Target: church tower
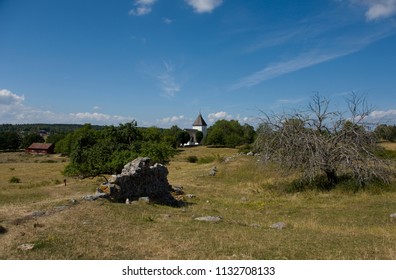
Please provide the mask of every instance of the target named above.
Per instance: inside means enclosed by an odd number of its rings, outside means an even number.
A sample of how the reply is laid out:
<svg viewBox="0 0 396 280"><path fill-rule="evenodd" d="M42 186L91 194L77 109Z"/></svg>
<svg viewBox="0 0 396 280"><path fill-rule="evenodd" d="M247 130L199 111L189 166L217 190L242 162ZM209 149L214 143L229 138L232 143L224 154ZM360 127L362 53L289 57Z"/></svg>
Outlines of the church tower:
<svg viewBox="0 0 396 280"><path fill-rule="evenodd" d="M204 136L206 135L207 131L207 125L201 114L202 113L200 113L194 122L191 128L202 132Z"/></svg>

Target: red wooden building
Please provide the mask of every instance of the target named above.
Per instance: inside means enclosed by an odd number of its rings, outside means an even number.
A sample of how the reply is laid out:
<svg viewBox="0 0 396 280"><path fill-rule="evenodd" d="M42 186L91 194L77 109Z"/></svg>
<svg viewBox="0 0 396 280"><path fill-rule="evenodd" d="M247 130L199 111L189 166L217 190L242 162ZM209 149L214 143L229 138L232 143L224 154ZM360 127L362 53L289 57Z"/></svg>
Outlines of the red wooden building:
<svg viewBox="0 0 396 280"><path fill-rule="evenodd" d="M54 144L50 143L32 143L26 150L26 152L33 154L50 154L54 153Z"/></svg>

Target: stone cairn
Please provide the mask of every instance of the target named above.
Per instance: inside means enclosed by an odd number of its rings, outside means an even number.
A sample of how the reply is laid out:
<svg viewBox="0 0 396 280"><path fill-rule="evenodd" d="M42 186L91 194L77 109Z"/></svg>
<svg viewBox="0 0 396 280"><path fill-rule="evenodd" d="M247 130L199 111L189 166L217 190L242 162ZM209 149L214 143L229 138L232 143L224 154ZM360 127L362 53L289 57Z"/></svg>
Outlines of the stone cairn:
<svg viewBox="0 0 396 280"><path fill-rule="evenodd" d="M103 184L98 188L98 192L106 194L107 197L114 201L123 203L136 200L143 198L148 199L153 202L163 204L174 206L180 206L180 202L175 199L172 195L173 188L168 182L167 178L168 172L167 168L163 165L157 163L152 166L150 164L150 158L146 157L140 157L125 165L121 173L117 175L112 175L108 182Z"/></svg>

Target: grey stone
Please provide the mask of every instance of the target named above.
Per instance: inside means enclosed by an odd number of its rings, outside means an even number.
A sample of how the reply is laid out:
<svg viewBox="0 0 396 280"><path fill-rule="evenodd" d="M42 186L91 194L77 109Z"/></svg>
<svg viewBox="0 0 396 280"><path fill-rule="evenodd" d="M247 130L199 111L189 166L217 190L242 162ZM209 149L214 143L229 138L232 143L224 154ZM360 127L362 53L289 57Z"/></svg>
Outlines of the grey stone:
<svg viewBox="0 0 396 280"><path fill-rule="evenodd" d="M191 199L196 197L196 195L192 194L186 194L185 197Z"/></svg>
<svg viewBox="0 0 396 280"><path fill-rule="evenodd" d="M269 227L271 228L281 230L285 228L286 227L286 223L282 222L278 222L273 224Z"/></svg>
<svg viewBox="0 0 396 280"><path fill-rule="evenodd" d="M164 204L175 206L178 206L178 202L171 194L173 190L167 179L168 171L164 165L156 163L151 165L149 157L140 157L125 165L120 174L114 175L109 179L109 183L106 187L110 199L114 201L124 203L128 198L130 201L141 200L140 198L145 197L154 202ZM182 191L182 189L178 189L178 191Z"/></svg>
<svg viewBox="0 0 396 280"><path fill-rule="evenodd" d="M253 152L249 152L245 155L250 156L254 156L254 153Z"/></svg>
<svg viewBox="0 0 396 280"><path fill-rule="evenodd" d="M36 244L26 243L28 244L23 244L18 246L17 248L23 251L28 251L34 249L35 245Z"/></svg>
<svg viewBox="0 0 396 280"><path fill-rule="evenodd" d="M215 176L217 173L217 169L215 165L214 168L213 166L209 172L210 177L211 176Z"/></svg>
<svg viewBox="0 0 396 280"><path fill-rule="evenodd" d="M148 197L140 197L138 200L138 201L146 203L150 203L150 198Z"/></svg>
<svg viewBox="0 0 396 280"><path fill-rule="evenodd" d="M182 195L184 194L183 187L181 186L174 186L172 189L173 192L177 195Z"/></svg>
<svg viewBox="0 0 396 280"><path fill-rule="evenodd" d="M81 198L84 200L89 201L93 201L98 199L99 198L104 198L108 196L108 194L104 193L98 193L98 192L93 195L86 195Z"/></svg>
<svg viewBox="0 0 396 280"><path fill-rule="evenodd" d="M194 219L198 221L213 222L218 222L222 220L222 217L218 216L205 216L203 217L199 217Z"/></svg>

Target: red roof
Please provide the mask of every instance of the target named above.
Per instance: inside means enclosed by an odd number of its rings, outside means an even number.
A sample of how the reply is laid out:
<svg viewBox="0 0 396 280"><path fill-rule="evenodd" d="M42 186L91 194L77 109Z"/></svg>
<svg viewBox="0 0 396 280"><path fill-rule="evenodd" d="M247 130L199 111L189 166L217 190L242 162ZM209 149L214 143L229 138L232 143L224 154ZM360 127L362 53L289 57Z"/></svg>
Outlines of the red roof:
<svg viewBox="0 0 396 280"><path fill-rule="evenodd" d="M51 143L35 143L31 144L28 148L28 149L39 150L47 150L51 148L52 148L53 144Z"/></svg>

